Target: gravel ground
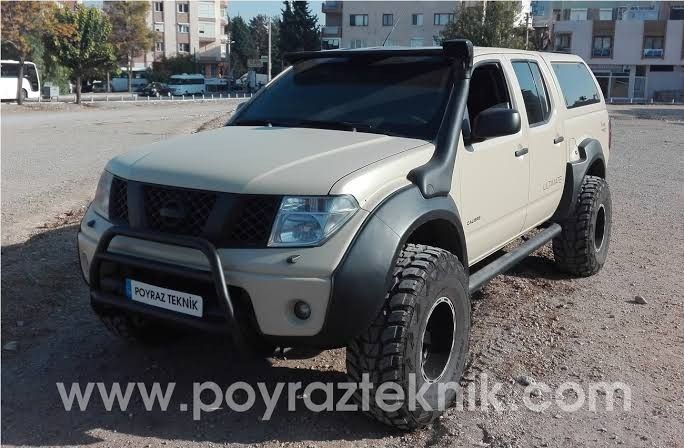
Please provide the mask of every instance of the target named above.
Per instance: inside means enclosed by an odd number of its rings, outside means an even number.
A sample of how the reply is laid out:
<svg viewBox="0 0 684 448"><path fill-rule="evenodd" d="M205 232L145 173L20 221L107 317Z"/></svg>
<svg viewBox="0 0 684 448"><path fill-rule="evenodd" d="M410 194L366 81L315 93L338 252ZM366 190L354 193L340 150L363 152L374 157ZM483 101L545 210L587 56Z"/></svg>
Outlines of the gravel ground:
<svg viewBox="0 0 684 448"><path fill-rule="evenodd" d="M313 359L239 360L226 341L208 337L196 337L153 349L127 345L107 334L89 309L86 289L80 277L74 245L78 211L54 216L43 229L25 241L10 235L17 243L6 243L3 228L2 317L2 344L17 343L2 352L2 444L9 446L236 446L378 446L413 447L436 446L547 447L575 446L684 447L684 290L681 280L684 269L684 180L681 151L684 140L684 109L664 107L612 107L614 142L609 179L614 203L613 230L609 259L600 274L587 279L571 279L554 271L549 247L544 247L507 275L499 276L474 297L470 363L462 382L479 390L486 379L504 384L496 394L505 409L450 410L446 416L425 430L407 434L388 430L355 413L312 413L299 406L295 413L280 405L269 422L261 421L262 408L239 414L223 408L207 414L198 422L179 410L178 403L191 403L193 381L214 381L224 388L238 380L271 385L277 381L343 381L344 351L325 351ZM54 384L76 382L177 382L169 412L145 412L138 395L126 411L105 411L98 397L86 411L65 412ZM623 382L631 388L631 410L622 410L629 394L617 394L615 411L582 409L568 413L553 406L539 413L520 407L524 382L538 382L554 387L569 380L584 385L596 382ZM5 143L6 123L3 109L3 194L5 187ZM16 214L13 229L30 228ZM636 295L644 297L646 304L635 303Z"/></svg>

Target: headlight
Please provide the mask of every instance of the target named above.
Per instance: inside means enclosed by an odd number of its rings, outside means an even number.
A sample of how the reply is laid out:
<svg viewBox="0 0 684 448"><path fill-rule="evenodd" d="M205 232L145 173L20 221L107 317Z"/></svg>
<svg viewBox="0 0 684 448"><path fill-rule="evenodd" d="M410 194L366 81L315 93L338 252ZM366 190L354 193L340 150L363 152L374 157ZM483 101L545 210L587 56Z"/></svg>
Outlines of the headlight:
<svg viewBox="0 0 684 448"><path fill-rule="evenodd" d="M95 211L105 219L109 219L109 201L113 176L110 172L104 171L100 178L92 205Z"/></svg>
<svg viewBox="0 0 684 448"><path fill-rule="evenodd" d="M304 246L314 246L320 244L338 230L358 209L358 204L352 196L326 196L322 197L285 197L282 201L268 244L271 247Z"/></svg>

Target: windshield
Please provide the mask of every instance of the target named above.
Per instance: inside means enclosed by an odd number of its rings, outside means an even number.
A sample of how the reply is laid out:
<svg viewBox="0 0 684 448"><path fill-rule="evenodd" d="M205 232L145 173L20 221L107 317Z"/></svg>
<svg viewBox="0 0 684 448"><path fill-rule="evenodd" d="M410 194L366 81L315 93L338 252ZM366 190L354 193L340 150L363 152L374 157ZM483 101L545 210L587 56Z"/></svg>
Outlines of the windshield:
<svg viewBox="0 0 684 448"><path fill-rule="evenodd" d="M336 58L324 58L304 61L296 65L245 107L233 125L245 125L268 124L284 126L315 127L354 130L430 140L434 140L440 125L448 97L451 80L451 72L448 60L435 56L423 56L413 57L403 56L378 59L362 57Z"/></svg>

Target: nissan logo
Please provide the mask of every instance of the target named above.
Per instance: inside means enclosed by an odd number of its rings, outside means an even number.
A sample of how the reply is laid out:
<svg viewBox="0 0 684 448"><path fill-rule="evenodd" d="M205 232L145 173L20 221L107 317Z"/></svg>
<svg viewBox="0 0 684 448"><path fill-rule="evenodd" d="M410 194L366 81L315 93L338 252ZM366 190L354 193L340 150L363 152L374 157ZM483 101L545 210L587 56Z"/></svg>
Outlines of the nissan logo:
<svg viewBox="0 0 684 448"><path fill-rule="evenodd" d="M186 212L184 204L180 201L172 199L165 202L159 210L160 219L164 225L171 227L178 225L186 216Z"/></svg>

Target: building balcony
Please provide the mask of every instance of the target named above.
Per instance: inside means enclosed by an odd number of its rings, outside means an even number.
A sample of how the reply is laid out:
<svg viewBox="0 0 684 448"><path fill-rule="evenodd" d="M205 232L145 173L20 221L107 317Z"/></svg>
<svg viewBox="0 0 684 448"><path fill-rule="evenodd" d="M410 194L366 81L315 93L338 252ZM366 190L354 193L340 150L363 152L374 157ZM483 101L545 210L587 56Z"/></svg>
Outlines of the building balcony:
<svg viewBox="0 0 684 448"><path fill-rule="evenodd" d="M664 49L647 48L643 50L643 58L660 58L660 59L664 58Z"/></svg>
<svg viewBox="0 0 684 448"><path fill-rule="evenodd" d="M322 28L322 36L325 37L341 37L341 27L339 26L325 26L323 27Z"/></svg>
<svg viewBox="0 0 684 448"><path fill-rule="evenodd" d="M324 1L322 5L322 12L325 13L341 13L342 11L342 2L340 1Z"/></svg>

